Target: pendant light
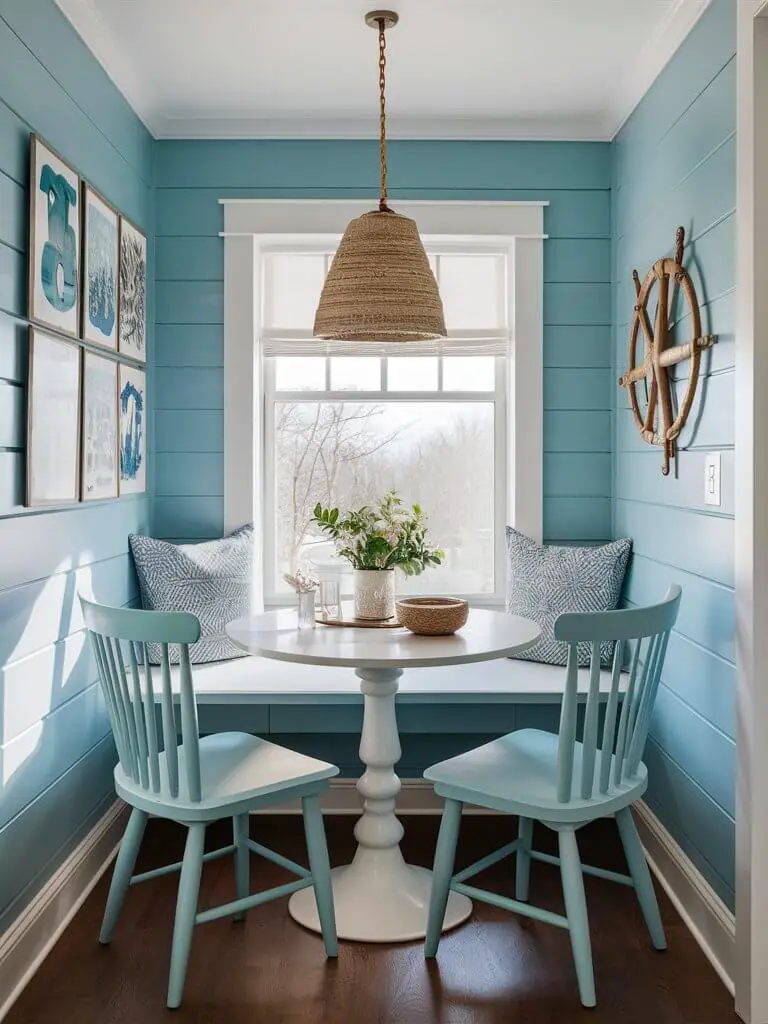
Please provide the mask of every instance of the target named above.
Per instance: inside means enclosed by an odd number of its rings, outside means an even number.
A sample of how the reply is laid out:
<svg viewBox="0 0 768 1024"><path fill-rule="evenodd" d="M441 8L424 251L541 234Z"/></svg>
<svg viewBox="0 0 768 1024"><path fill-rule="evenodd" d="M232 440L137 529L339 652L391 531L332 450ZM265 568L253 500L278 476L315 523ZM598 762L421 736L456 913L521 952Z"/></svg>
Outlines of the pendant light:
<svg viewBox="0 0 768 1024"><path fill-rule="evenodd" d="M410 342L444 337L446 333L442 304L436 282L414 220L396 213L388 206L387 183L385 91L386 49L385 31L398 23L398 15L390 11L373 11L365 16L366 24L378 29L379 45L380 126L379 137L380 167L380 196L378 208L352 220L345 231L326 278L316 314L313 333L316 338L335 340Z"/></svg>

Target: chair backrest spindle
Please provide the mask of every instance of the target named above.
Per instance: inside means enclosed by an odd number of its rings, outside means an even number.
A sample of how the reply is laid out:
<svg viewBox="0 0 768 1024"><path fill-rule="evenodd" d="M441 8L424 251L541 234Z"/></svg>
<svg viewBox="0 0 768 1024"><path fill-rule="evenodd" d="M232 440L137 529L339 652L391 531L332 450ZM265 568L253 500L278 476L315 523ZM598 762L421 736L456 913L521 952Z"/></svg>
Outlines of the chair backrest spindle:
<svg viewBox="0 0 768 1024"><path fill-rule="evenodd" d="M569 645L566 675L566 681L561 712L558 752L557 779L558 801L567 802L571 797L576 735L578 697L578 648L576 644Z"/></svg>
<svg viewBox="0 0 768 1024"><path fill-rule="evenodd" d="M161 646L161 672L162 688L161 709L164 744L169 785L171 796L178 797L179 789L178 754L176 743L176 729L171 680L168 645L164 642Z"/></svg>
<svg viewBox="0 0 768 1024"><path fill-rule="evenodd" d="M197 712L188 645L199 640L200 626L195 616L184 613L162 613L101 606L81 598L84 617L92 643L100 682L122 769L135 784L156 794L165 791L169 798L183 797L197 803L202 799ZM178 644L180 653L180 681L181 737L178 741L168 644ZM160 644L162 654L159 702L162 743L158 734L157 698L149 656L149 643ZM180 764L183 760L183 787L180 778Z"/></svg>
<svg viewBox="0 0 768 1024"><path fill-rule="evenodd" d="M606 704L601 749L599 788L600 794L605 794L609 788L612 759L616 735L620 685L626 640L621 639L616 643L614 652L610 693Z"/></svg>
<svg viewBox="0 0 768 1024"><path fill-rule="evenodd" d="M591 645L589 687L585 712L583 735L583 750L581 780L581 795L584 800L592 797L597 746L600 705L601 653L600 641L593 641Z"/></svg>
<svg viewBox="0 0 768 1024"><path fill-rule="evenodd" d="M560 721L557 768L557 799L565 804L575 798L592 799L596 785L601 794L637 774L647 738L670 633L676 620L681 594L680 586L671 586L663 602L650 607L598 613L574 613L560 616L555 625L555 637L569 645L566 678ZM581 745L577 747L578 687L578 660L579 644L590 644L589 680ZM610 685L601 733L599 721L603 697L600 690L601 674L601 643L615 642ZM622 700L620 694L625 656L629 643L634 644L627 686ZM577 748L580 753L580 765L576 756Z"/></svg>

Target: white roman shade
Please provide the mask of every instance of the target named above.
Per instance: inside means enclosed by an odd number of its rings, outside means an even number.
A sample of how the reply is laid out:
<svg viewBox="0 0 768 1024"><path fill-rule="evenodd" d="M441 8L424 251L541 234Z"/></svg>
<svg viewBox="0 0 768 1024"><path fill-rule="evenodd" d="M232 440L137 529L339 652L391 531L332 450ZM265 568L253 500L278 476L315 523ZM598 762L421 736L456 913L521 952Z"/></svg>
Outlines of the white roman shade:
<svg viewBox="0 0 768 1024"><path fill-rule="evenodd" d="M326 341L313 337L312 318L333 253L331 247L309 242L292 250L288 246L263 247L262 252L263 275L260 337L263 356L319 356L326 355L357 356L388 355L412 357L438 354L463 355L506 355L511 333L508 301L510 266L509 245L496 245L493 240L459 240L449 245L425 238L430 261L442 294L448 333L446 338L418 342Z"/></svg>

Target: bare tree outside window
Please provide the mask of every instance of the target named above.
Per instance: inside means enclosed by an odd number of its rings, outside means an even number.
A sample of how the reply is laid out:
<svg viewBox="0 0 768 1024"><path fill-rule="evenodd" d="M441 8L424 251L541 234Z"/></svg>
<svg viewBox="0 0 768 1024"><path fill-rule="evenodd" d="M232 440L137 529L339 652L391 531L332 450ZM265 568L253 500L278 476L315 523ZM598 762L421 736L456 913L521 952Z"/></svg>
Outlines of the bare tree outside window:
<svg viewBox="0 0 768 1024"><path fill-rule="evenodd" d="M328 541L309 524L316 503L354 509L373 502L394 486L406 501L419 501L429 516L431 536L446 552L446 564L414 580L402 580L401 590L489 593L494 589L493 523L494 519L494 418L492 402L427 402L277 401L275 407L275 501L277 578L305 562L314 546Z"/></svg>

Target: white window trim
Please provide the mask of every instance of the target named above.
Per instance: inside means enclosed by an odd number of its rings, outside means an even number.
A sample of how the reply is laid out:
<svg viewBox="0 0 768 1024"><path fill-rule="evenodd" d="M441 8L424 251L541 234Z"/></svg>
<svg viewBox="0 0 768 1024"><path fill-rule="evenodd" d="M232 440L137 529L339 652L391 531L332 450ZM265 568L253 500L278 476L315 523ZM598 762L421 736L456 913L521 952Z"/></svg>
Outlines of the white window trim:
<svg viewBox="0 0 768 1024"><path fill-rule="evenodd" d="M372 208L371 200L287 200L221 199L224 210L225 271L224 290L224 524L227 531L253 521L256 539L253 584L253 608L263 607L264 550L264 515L261 459L263 450L262 367L259 331L261 250L285 243L313 241L319 234L339 240L349 220ZM422 236L439 236L441 242L494 239L509 247L511 324L508 366L508 523L541 542L543 527L543 241L543 212L547 202L471 202L401 201L396 208L417 220Z"/></svg>

